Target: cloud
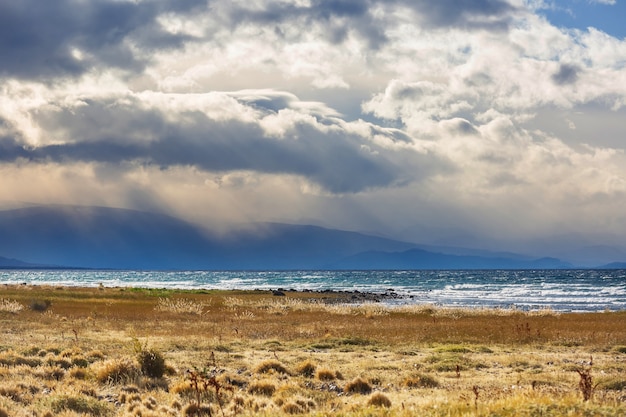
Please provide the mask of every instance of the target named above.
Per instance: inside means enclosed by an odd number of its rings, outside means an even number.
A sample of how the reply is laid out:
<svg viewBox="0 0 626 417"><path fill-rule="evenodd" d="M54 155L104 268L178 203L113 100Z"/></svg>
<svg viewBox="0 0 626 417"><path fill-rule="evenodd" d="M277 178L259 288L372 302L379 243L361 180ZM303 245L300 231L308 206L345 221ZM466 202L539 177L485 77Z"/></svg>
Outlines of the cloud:
<svg viewBox="0 0 626 417"><path fill-rule="evenodd" d="M563 85L575 83L578 79L578 73L580 72L580 68L574 65L561 64L559 68L558 72L552 75L552 79L555 83L559 85Z"/></svg>
<svg viewBox="0 0 626 417"><path fill-rule="evenodd" d="M473 0L469 1L457 0L444 0L436 1L420 0L422 1L406 2L405 4L413 8L422 16L421 23L428 27L454 27L466 29L477 29L504 30L508 29L513 16L518 9L509 2L501 0Z"/></svg>
<svg viewBox="0 0 626 417"><path fill-rule="evenodd" d="M525 236L573 229L626 231L623 207L626 197L626 178L622 120L626 110L626 42L594 29L560 29L535 12L549 3L520 0L417 0L171 1L97 1L59 0L55 5L0 1L0 187L5 194L41 201L74 202L168 210L205 222L241 220L315 221L330 226L425 238L404 230L425 230L420 224L469 230L468 234Z"/></svg>
<svg viewBox="0 0 626 417"><path fill-rule="evenodd" d="M150 58L151 51L180 47L189 37L171 33L163 29L157 19L161 13L187 14L196 10L203 2L190 0L180 1L161 0L149 2L59 0L42 3L34 0L27 0L16 2L2 0L0 4L0 54L3 58L0 64L0 76L28 79L52 79L58 77L76 77L96 66L115 68L132 71L142 71Z"/></svg>
<svg viewBox="0 0 626 417"><path fill-rule="evenodd" d="M155 165L165 169L175 166L193 166L205 171L224 172L244 170L265 173L299 175L333 193L358 192L371 188L387 186L428 175L428 169L413 171L397 163L396 153L411 153L426 166L432 166L421 153L414 149L406 135L391 129L378 128L362 122L347 123L337 118L335 113L322 105L299 101L294 95L264 90L256 92L222 93L188 96L147 93L108 97L80 97L79 104L49 103L32 113L48 137L48 143L34 146L7 138L1 141L4 161L23 159L34 162L119 164L132 161L147 165Z"/></svg>

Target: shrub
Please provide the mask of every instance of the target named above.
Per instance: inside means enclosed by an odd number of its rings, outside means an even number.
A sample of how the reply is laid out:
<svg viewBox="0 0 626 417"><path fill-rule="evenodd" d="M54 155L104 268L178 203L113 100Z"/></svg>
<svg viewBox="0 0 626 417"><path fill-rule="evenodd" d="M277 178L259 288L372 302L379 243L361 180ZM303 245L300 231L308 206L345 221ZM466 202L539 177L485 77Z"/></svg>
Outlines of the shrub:
<svg viewBox="0 0 626 417"><path fill-rule="evenodd" d="M389 408L392 404L388 397L382 393L378 392L375 392L369 399L367 403L369 406L384 407Z"/></svg>
<svg viewBox="0 0 626 417"><path fill-rule="evenodd" d="M45 312L51 305L52 304L50 300L32 300L29 306L31 310L39 312Z"/></svg>
<svg viewBox="0 0 626 417"><path fill-rule="evenodd" d="M307 360L297 365L296 369L296 373L303 376L311 378L315 374L316 366L314 363L309 360Z"/></svg>
<svg viewBox="0 0 626 417"><path fill-rule="evenodd" d="M363 395L371 393L372 389L371 385L360 377L357 377L346 385L344 389L344 392L352 394L363 394Z"/></svg>
<svg viewBox="0 0 626 417"><path fill-rule="evenodd" d="M276 389L275 385L268 381L257 381L250 384L248 388L248 393L253 394L266 396L270 397L275 393Z"/></svg>
<svg viewBox="0 0 626 417"><path fill-rule="evenodd" d="M279 362L275 360L266 360L258 365L255 369L255 373L267 373L272 371L283 374L289 374L288 370L284 366L284 365Z"/></svg>
<svg viewBox="0 0 626 417"><path fill-rule="evenodd" d="M162 354L154 349L144 350L138 353L138 360L142 373L147 376L153 378L161 378L165 373L166 369L165 360Z"/></svg>

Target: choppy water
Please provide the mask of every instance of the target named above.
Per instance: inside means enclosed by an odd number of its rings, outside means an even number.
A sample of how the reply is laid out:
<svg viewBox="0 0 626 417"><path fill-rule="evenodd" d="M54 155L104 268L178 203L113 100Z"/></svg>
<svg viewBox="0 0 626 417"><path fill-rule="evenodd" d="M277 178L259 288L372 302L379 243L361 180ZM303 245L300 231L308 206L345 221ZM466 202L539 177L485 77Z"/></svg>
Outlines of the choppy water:
<svg viewBox="0 0 626 417"><path fill-rule="evenodd" d="M549 308L560 311L585 311L626 310L626 270L568 270L408 271L125 271L73 270L0 270L0 284L26 283L36 285L91 286L160 288L195 289L278 289L357 291L381 293L391 289L404 297L394 303L424 303L445 306L480 307L514 307L522 309L534 309Z"/></svg>

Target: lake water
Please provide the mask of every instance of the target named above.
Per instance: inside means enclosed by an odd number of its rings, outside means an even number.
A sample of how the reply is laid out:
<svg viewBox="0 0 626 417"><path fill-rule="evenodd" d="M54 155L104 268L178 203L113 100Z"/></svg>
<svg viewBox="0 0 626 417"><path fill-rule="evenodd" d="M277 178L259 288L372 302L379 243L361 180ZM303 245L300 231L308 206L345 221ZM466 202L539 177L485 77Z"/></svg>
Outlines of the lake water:
<svg viewBox="0 0 626 417"><path fill-rule="evenodd" d="M428 304L457 307L512 307L527 310L548 308L559 311L585 311L626 310L626 270L507 270L433 271L133 271L69 270L2 270L0 274L0 284L21 284L67 286L84 286L131 287L183 289L275 289L356 291L382 293L392 290L402 298L384 302L392 304Z"/></svg>

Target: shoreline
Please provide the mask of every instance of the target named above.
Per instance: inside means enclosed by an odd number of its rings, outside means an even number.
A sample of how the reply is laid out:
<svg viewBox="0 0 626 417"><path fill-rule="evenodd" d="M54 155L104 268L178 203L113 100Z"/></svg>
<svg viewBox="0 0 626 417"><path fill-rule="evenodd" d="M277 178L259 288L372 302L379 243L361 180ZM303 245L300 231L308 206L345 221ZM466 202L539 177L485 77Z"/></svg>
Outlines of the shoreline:
<svg viewBox="0 0 626 417"><path fill-rule="evenodd" d="M626 310L626 286L621 273L590 271L484 271L480 272L464 271L364 271L360 272L306 271L224 272L210 271L58 271L6 271L0 271L0 282L5 283L62 286L119 287L163 288L181 290L245 290L249 289L270 290L290 289L296 291L327 292L330 299L340 298L347 303L378 303L396 306L427 304L446 308L515 309L535 311L548 309L563 312L597 312Z"/></svg>
<svg viewBox="0 0 626 417"><path fill-rule="evenodd" d="M511 304L505 305L449 305L430 302L426 300L421 303L415 296L402 294L389 287L383 292L372 292L357 290L337 290L329 289L317 290L288 288L278 287L274 289L258 288L245 289L241 288L224 289L220 288L198 288L192 289L182 288L129 286L77 285L55 285L44 283L23 283L0 283L1 288L19 291L31 291L35 289L57 291L70 291L87 292L107 290L118 291L157 293L167 296L179 296L199 294L210 294L216 296L226 296L230 294L255 294L262 297L271 297L277 300L281 298L315 302L330 305L342 305L353 306L374 305L391 310L406 307L410 307L430 309L484 312L514 312L534 314L597 314L626 312L626 309L572 310L555 309L548 306L540 306L533 308ZM2 294L0 289L0 299Z"/></svg>

